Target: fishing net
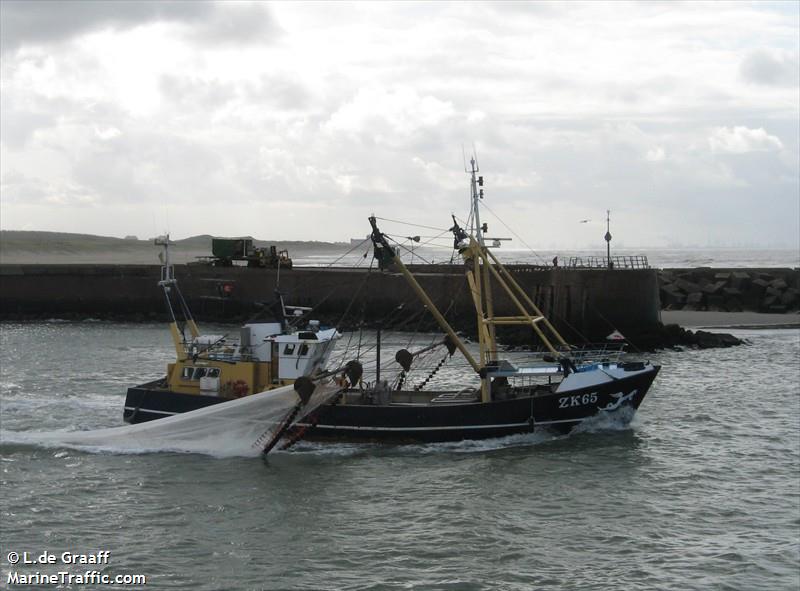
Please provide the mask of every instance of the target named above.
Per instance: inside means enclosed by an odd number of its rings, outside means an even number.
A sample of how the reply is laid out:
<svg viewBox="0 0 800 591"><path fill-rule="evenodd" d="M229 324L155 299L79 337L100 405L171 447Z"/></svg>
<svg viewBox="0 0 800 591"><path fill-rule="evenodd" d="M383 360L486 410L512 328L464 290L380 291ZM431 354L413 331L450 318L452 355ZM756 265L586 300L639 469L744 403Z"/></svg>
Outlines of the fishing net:
<svg viewBox="0 0 800 591"><path fill-rule="evenodd" d="M131 453L166 451L201 453L220 457L241 456L257 456L267 442L271 440L286 418L298 404L299 398L292 385L272 390L185 413L139 424L87 431L67 432L30 433L27 442L56 446L83 448L92 450ZM294 419L298 421L329 400L339 391L333 384L320 384L315 389L311 397Z"/></svg>

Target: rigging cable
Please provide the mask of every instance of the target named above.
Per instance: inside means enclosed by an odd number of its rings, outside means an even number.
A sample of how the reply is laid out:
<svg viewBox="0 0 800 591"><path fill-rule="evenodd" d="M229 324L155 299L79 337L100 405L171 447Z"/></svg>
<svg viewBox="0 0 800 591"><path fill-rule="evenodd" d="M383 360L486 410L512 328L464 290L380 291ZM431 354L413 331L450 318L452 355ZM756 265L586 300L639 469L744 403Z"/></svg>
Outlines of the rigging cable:
<svg viewBox="0 0 800 591"><path fill-rule="evenodd" d="M516 238L527 248L531 251L531 253L539 259L542 263L542 264L546 265L545 261L538 252L531 247L517 234L490 208L484 203L481 205L490 212L494 217L498 221Z"/></svg>
<svg viewBox="0 0 800 591"><path fill-rule="evenodd" d="M308 310L301 315L290 319L294 322L297 322L311 315L323 303L332 296L340 286L336 286L321 300ZM362 242L354 246L335 260L321 269L327 269L331 268L347 256L357 249L362 247L371 238L365 238ZM199 352L205 352L213 348L223 342L232 334L229 330L214 342L204 346ZM265 309L269 309L269 306L264 306L249 317L244 324L248 324L253 322L260 318L264 313ZM193 318L180 291L178 288L179 301L185 317L188 313L188 318ZM309 278L295 285L294 290L298 291L313 279ZM290 321L284 317L283 320L289 323ZM183 326L180 331L183 333Z"/></svg>
<svg viewBox="0 0 800 591"><path fill-rule="evenodd" d="M377 215L375 219L385 221L392 223L396 223L400 224L414 227L418 227L433 230L439 232L446 232L450 230L442 230L442 228L433 227L420 224L416 224L397 220L392 220L387 218L377 217Z"/></svg>

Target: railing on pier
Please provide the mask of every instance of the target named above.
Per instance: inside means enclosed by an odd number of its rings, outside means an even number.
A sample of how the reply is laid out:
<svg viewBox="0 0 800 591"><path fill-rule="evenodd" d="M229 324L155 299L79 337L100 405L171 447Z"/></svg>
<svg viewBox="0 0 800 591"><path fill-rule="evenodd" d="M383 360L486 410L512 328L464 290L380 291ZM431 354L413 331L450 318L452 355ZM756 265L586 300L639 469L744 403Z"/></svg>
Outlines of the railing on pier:
<svg viewBox="0 0 800 591"><path fill-rule="evenodd" d="M609 258L600 256L575 257L571 257L566 268L598 268L621 269L650 269L647 256L641 255L629 255L627 256L612 256L609 264Z"/></svg>

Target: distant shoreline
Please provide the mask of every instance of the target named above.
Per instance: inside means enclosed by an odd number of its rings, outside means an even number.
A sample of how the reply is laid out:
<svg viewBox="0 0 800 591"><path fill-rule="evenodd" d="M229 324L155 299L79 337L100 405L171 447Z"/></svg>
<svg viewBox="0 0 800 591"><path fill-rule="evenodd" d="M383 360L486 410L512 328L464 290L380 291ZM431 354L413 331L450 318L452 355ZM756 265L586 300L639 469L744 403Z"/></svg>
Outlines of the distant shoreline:
<svg viewBox="0 0 800 591"><path fill-rule="evenodd" d="M159 248L149 239L122 238L72 233L33 231L0 230L0 264L158 264ZM800 268L800 250L795 248L693 247L627 247L620 244L612 245L612 255L641 255L647 257L650 267L660 269L724 268L755 269ZM367 243L359 246L344 242L254 239L254 246L275 246L279 249L287 249L295 265L321 266L329 264L350 252L349 257L341 266L355 265L372 246ZM512 243L505 243L492 251L506 264L531 264L549 266L556 256L563 267L571 257L605 256L605 244L598 244L596 248L538 248L534 250L519 249ZM174 264L184 264L211 255L212 236L207 234L176 240L171 254ZM415 262L429 261L442 262L449 259L453 253L446 239L441 244L421 245L414 247ZM411 248L398 237L403 260L411 259Z"/></svg>
<svg viewBox="0 0 800 591"><path fill-rule="evenodd" d="M159 265L158 249L148 243L145 247L124 248L120 247L98 248L68 251L7 248L5 244L0 244L0 264L15 265ZM370 245L356 250L347 244L325 245L306 243L287 247L278 242L276 246L287 249L296 266L326 266L338 260L352 249L348 257L339 261L336 266L352 266L361 262L364 253L370 250ZM721 260L717 262L682 260L661 260L650 256L650 267L657 269L713 269L744 270L795 269L800 267L800 262L794 263L782 257L778 260L739 261ZM536 256L520 257L517 253L499 249L495 252L504 264L531 264L546 267L554 255L552 251L536 251ZM211 254L210 248L188 248L178 246L170 251L173 264L185 264L194 262ZM429 261L443 263L450 259L450 252L443 254L443 250L432 252L415 250L415 260L417 264ZM572 251L558 251L559 260L567 260ZM410 262L410 253L400 253L404 261Z"/></svg>

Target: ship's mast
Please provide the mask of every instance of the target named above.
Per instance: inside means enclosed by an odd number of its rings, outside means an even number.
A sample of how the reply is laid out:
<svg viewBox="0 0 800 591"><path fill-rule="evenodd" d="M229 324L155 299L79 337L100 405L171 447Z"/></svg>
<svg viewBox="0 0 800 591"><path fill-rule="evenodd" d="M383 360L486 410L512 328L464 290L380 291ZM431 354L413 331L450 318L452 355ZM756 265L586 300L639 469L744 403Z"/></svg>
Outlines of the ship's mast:
<svg viewBox="0 0 800 591"><path fill-rule="evenodd" d="M170 330L178 359L182 360L187 357L186 336L184 332L184 324L188 326L192 339L199 337L199 330L181 293L174 272L174 267L170 262L169 248L174 242L170 241L168 234L155 238L154 244L164 248L163 254L159 253L159 257L162 263L160 280L158 284L164 291L167 308L171 316ZM184 321L179 322L172 303L170 294L174 290L178 304Z"/></svg>
<svg viewBox="0 0 800 591"><path fill-rule="evenodd" d="M484 233L487 227L480 222L480 202L483 198L483 177L478 176L479 169L477 159L473 156L469 172L471 177L471 217L475 223L471 236L466 237L456 222L453 229L459 251L465 262L467 280L477 315L477 327L480 349L480 363L482 367L493 366L497 358L496 325L529 325L540 339L543 345L552 353L558 354L556 347L566 345L565 341L521 287L485 244ZM493 283L499 286L517 310L518 316L495 316L492 289ZM490 383L485 377L482 381L482 401L487 402L490 398Z"/></svg>
<svg viewBox="0 0 800 591"><path fill-rule="evenodd" d="M466 279L472 296L477 318L477 329L479 341L480 364L484 368L496 359L496 332L495 325L487 321L494 316L492 286L488 268L485 263L485 250L484 234L485 228L480 219L480 201L483 197L483 176L478 176L479 168L477 157L474 153L470 160L470 181L471 215L474 225L472 234L475 244L462 252L466 267ZM482 400L487 403L490 398L490 386L488 380L485 376L482 380Z"/></svg>
<svg viewBox="0 0 800 591"><path fill-rule="evenodd" d="M483 198L483 189L477 189L483 186L483 176L477 176L479 169L476 156L473 156L470 161L471 167L471 182L471 204L472 216L475 225L474 230L474 234L479 244L484 247L483 227L480 220L480 213L479 200Z"/></svg>

